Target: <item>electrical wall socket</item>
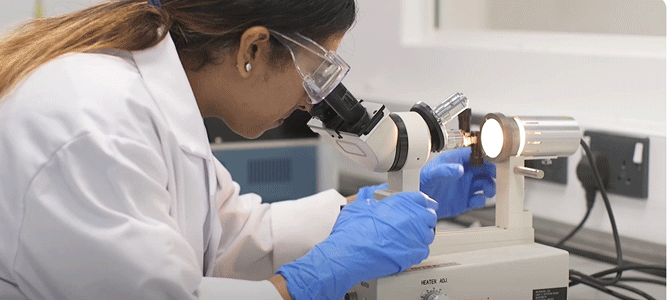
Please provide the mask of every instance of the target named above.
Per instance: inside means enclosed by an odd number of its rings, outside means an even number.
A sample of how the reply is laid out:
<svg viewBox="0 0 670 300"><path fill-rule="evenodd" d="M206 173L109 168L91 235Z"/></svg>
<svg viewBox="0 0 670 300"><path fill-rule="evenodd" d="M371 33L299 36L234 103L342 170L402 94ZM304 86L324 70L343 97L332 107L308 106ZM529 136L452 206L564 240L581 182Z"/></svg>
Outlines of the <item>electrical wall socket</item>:
<svg viewBox="0 0 670 300"><path fill-rule="evenodd" d="M552 159L530 160L525 160L525 166L527 167L544 171L544 178L539 180L556 183L563 184L567 184L568 177L567 174L568 157L559 157ZM532 178L531 176L526 178Z"/></svg>
<svg viewBox="0 0 670 300"><path fill-rule="evenodd" d="M628 136L609 132L593 131L585 131L584 136L590 137L590 147L592 152L606 156L609 162L610 170L609 186L607 192L635 198L646 199L648 195L649 165L649 138Z"/></svg>

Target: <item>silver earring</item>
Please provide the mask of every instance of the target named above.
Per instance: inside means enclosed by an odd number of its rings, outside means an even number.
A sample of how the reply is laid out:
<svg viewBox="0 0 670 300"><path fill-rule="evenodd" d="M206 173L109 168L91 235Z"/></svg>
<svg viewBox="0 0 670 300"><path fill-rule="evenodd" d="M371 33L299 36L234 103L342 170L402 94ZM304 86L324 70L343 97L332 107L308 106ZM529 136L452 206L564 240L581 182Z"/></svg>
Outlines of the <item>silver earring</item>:
<svg viewBox="0 0 670 300"><path fill-rule="evenodd" d="M245 68L246 72L250 72L251 68L251 64L250 63L246 63L245 66Z"/></svg>

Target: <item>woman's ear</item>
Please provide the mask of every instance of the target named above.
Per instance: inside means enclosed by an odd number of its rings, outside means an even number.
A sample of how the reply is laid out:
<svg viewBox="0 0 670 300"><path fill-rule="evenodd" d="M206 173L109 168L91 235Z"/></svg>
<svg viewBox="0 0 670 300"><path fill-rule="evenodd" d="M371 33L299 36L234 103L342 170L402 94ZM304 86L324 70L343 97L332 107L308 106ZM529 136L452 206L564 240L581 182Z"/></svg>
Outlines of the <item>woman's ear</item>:
<svg viewBox="0 0 670 300"><path fill-rule="evenodd" d="M271 46L269 42L270 34L268 29L263 26L255 26L247 29L242 35L240 41L236 59L236 64L238 71L243 78L247 78L256 70L262 69L265 59L261 54L268 52Z"/></svg>

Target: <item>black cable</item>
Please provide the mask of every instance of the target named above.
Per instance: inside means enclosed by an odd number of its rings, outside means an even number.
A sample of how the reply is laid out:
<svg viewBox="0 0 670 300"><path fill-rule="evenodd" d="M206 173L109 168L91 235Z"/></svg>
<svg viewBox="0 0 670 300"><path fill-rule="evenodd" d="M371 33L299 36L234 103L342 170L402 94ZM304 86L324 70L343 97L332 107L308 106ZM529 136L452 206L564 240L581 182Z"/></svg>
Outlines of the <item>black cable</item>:
<svg viewBox="0 0 670 300"><path fill-rule="evenodd" d="M592 274L591 276L596 278L620 271L635 270L640 270L644 269L649 270L654 270L662 272L666 272L666 267L658 265L631 265L627 266L619 266L596 273ZM659 277L665 278L666 276L665 274L661 275L655 274Z"/></svg>
<svg viewBox="0 0 670 300"><path fill-rule="evenodd" d="M658 280L650 278L642 277L623 277L619 279L619 281L638 282L654 284L666 286L666 281L662 280ZM610 279L614 277L609 277L611 278L607 278L605 279Z"/></svg>
<svg viewBox="0 0 670 300"><path fill-rule="evenodd" d="M591 276L574 270L570 270L571 281L585 284L589 286L597 289L619 298L622 299L634 299L617 293L607 288L609 286L623 289L636 294L648 300L656 300L655 298L648 294L636 288L621 283L617 283L606 285L601 284L598 280Z"/></svg>
<svg viewBox="0 0 670 300"><path fill-rule="evenodd" d="M601 291L610 295L619 298L617 299L630 300L637 300L635 299L627 296L611 290L604 286L596 282L591 281L582 279L578 276L570 275L570 278L571 282L575 282L587 285L588 286Z"/></svg>
<svg viewBox="0 0 670 300"><path fill-rule="evenodd" d="M622 281L644 282L657 284L666 286L666 282L662 280L655 280L650 278L636 277L623 277L619 278L617 283L609 284L604 284L599 280L597 278L608 274L630 270L652 269L665 271L666 268L661 266L639 265L634 265L630 266L618 267L590 275L585 274L575 270L570 270L570 280L569 287L579 284L585 284L589 286L608 293L612 290L607 289L607 286L610 286L624 289L637 294L647 299L656 300L652 296L636 288L620 283ZM609 277L601 279L610 280L610 281L615 279L615 277ZM665 276L657 275L657 276L665 278ZM620 298L621 299L618 295L610 294Z"/></svg>
<svg viewBox="0 0 670 300"><path fill-rule="evenodd" d="M643 297L648 300L655 300L657 299L648 294L636 288L618 282L616 283L611 285L611 286L627 290L634 293L639 295Z"/></svg>
<svg viewBox="0 0 670 300"><path fill-rule="evenodd" d="M661 271L665 273L666 268L662 266L634 265L630 266L624 266L623 254L619 235L611 205L605 190L605 186L590 149L583 139L579 142L584 149L590 166L595 177L595 182L603 198L612 229L616 252L616 267L614 268L590 275L585 274L574 270L570 270L570 287L579 284L584 284L618 298L626 300L635 299L611 290L606 287L610 286L627 290L648 299L654 300L653 297L636 288L623 284L617 282L621 281L633 281L646 282L665 285L665 281L641 278L626 278L622 280L622 273L626 270L638 270L649 269ZM585 186L587 194L587 211L583 219L577 227L567 236L560 241L556 246L561 246L579 230L582 228L592 209L595 198L595 189ZM612 273L616 273L615 277L599 278Z"/></svg>
<svg viewBox="0 0 670 300"><path fill-rule="evenodd" d="M585 152L590 165L596 178L596 182L603 198L605 205L609 218L611 224L612 232L614 239L615 246L617 257L617 266L621 267L623 263L623 256L620 239L614 216L611 205L604 186L603 181L596 166L595 161L589 147L583 139L580 142L580 143ZM618 271L613 280L606 281L602 281L598 280L602 284L607 285L616 283L621 277L623 271Z"/></svg>
<svg viewBox="0 0 670 300"><path fill-rule="evenodd" d="M0 281L4 282L14 287L17 287L17 284L9 281L10 280L3 279L5 278L0 277Z"/></svg>
<svg viewBox="0 0 670 300"><path fill-rule="evenodd" d="M569 269L569 275L573 277L578 277L581 279L580 282L571 282L569 283L569 287L571 287L580 283L589 282L605 287L608 285L604 284L596 278L590 275L588 275L579 271L571 269L570 271Z"/></svg>
<svg viewBox="0 0 670 300"><path fill-rule="evenodd" d="M596 194L598 190L598 181L593 168L589 162L588 159L582 158L577 167L577 177L581 183L586 193L586 213L581 221L569 234L554 245L559 248L563 246L565 242L574 236L584 225L592 211L596 198ZM609 164L606 157L595 153L595 166L602 179L603 187L608 187L609 183L610 171Z"/></svg>
<svg viewBox="0 0 670 300"><path fill-rule="evenodd" d="M616 262L616 267L590 275L585 274L574 270L570 270L570 287L579 284L584 284L607 293L620 299L634 299L606 288L610 286L623 289L641 296L647 299L654 299L653 297L636 288L623 284L619 283L622 279L622 273L627 270L646 270L650 269L659 271L666 272L665 266L649 265L635 265L623 266L623 255L621 247L621 243L610 202L607 196L602 178L597 168L593 155L585 141L581 139L580 143L586 154L586 156L595 176L595 181L600 191L607 210L611 225L617 255ZM638 281L647 282L665 285L664 281L640 278L626 278L622 281ZM616 273L615 277L600 278L610 273ZM576 232L584 224L580 224L573 232ZM588 211L583 221L588 217ZM568 239L564 238L560 244ZM587 196L589 191L587 188Z"/></svg>

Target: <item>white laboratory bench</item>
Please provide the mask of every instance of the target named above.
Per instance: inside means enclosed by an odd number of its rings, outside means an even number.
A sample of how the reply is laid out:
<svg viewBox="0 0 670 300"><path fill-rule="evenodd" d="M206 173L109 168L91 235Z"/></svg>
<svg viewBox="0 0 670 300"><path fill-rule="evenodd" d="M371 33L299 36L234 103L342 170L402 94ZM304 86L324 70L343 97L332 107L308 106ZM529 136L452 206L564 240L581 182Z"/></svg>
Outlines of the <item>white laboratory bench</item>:
<svg viewBox="0 0 670 300"><path fill-rule="evenodd" d="M571 254L569 260L569 268L587 274L592 274L615 267L613 265L606 263ZM608 294L582 284L568 288L568 299L573 300L591 300L618 299ZM658 300L663 300L667 297L666 286L662 286L654 284L637 282L624 282L625 284L641 290ZM440 220L437 225L437 230L452 230L465 228L463 226L444 220ZM626 277L646 277L654 279L661 279L661 278L641 272L633 271L626 271L622 274ZM622 289L616 288L611 289L615 291L635 299L643 299L642 297Z"/></svg>

